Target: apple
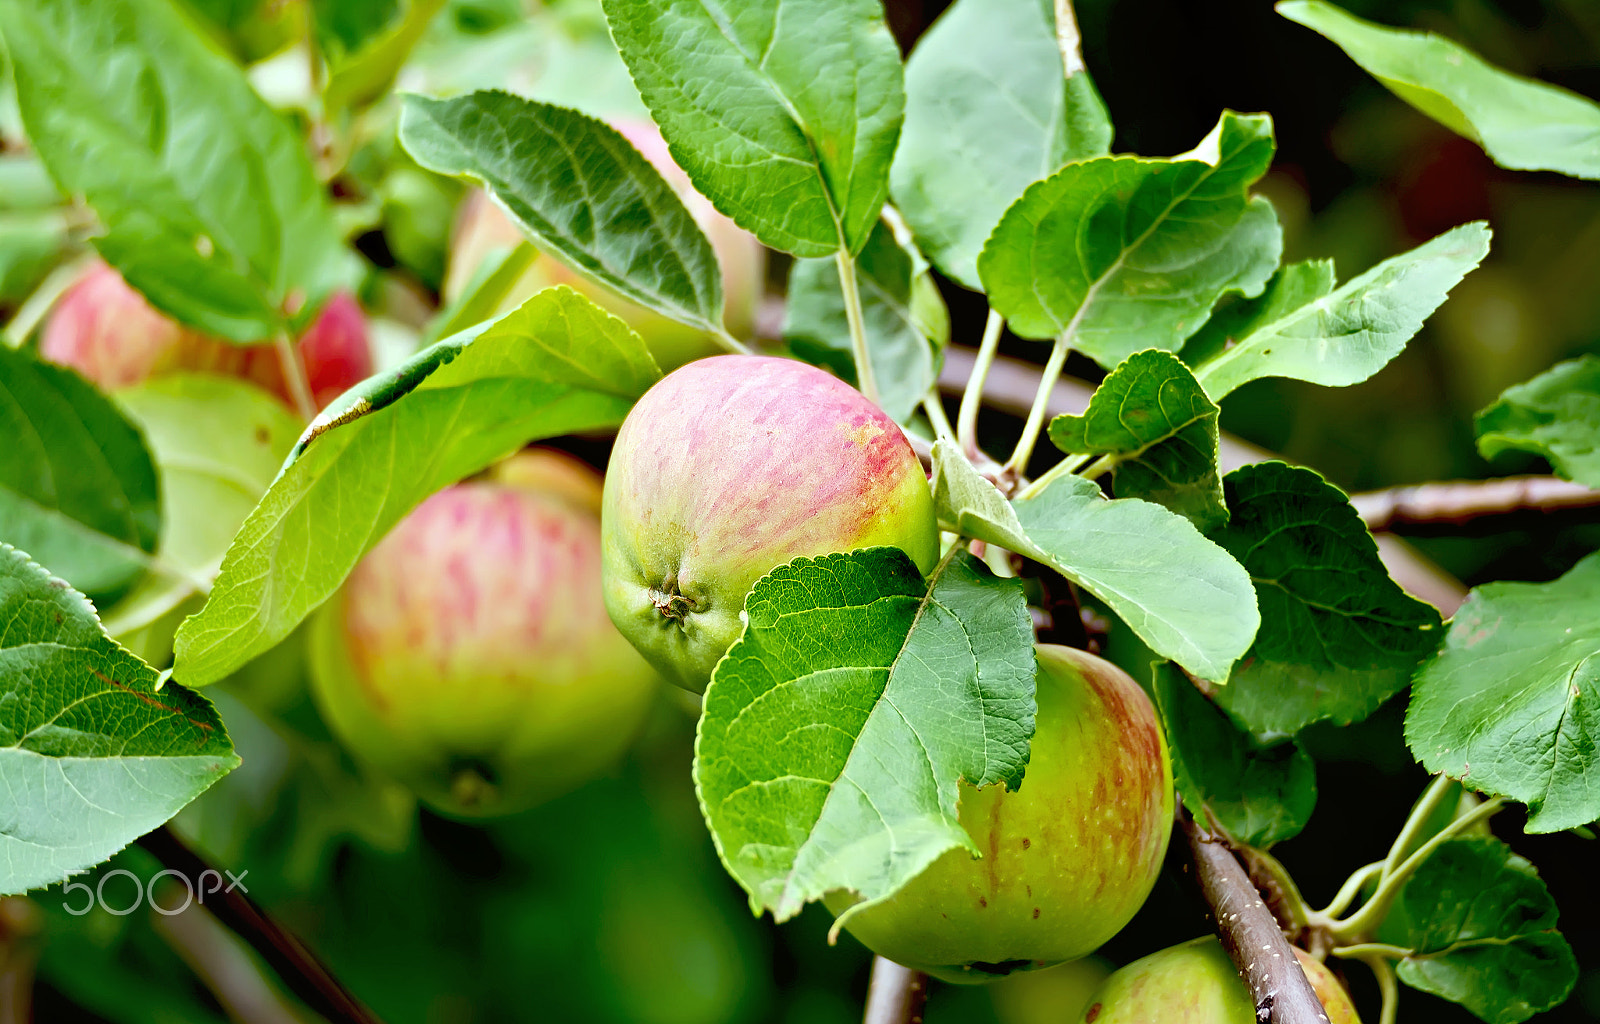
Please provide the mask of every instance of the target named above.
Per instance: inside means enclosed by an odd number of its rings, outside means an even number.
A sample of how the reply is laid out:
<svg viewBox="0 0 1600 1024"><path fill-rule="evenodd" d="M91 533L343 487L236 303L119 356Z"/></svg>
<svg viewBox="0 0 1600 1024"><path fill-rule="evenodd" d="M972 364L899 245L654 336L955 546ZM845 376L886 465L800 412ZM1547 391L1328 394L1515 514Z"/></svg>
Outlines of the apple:
<svg viewBox="0 0 1600 1024"><path fill-rule="evenodd" d="M1191 1024L1255 1024L1258 1018L1251 995L1223 947L1214 936L1206 936L1162 950L1134 962L1113 973L1088 1002L1078 1019L1086 1024L1168 1024L1179 1020ZM1361 1024L1347 991L1327 967L1301 950L1294 951L1319 998L1331 1024Z"/></svg>
<svg viewBox="0 0 1600 1024"><path fill-rule="evenodd" d="M1170 754L1154 708L1144 691L1121 669L1086 652L1058 646L1037 646L1037 715L1028 768L1019 789L1009 792L1000 784L977 789L962 783L959 820L983 855L978 859L962 848L947 851L893 896L845 915L842 926L871 950L898 963L959 984L989 981L1017 971L1048 967L1088 955L1122 929L1144 903L1159 873L1173 826L1174 800ZM852 910L855 894L835 892L824 903L837 915Z"/></svg>
<svg viewBox="0 0 1600 1024"><path fill-rule="evenodd" d="M672 160L657 127L647 120L619 119L611 123L662 173L711 242L724 278L724 325L733 336L743 338L751 336L765 286L766 249L751 235L714 209L709 201L694 190L687 176ZM551 256L541 253L503 300L498 313L517 307L536 291L558 284L568 284L623 320L643 337L657 361L666 371L721 350L715 341L703 332L646 309L585 278ZM459 296L490 251L514 246L524 239L520 231L486 193L474 190L461 204L443 293L448 302Z"/></svg>
<svg viewBox="0 0 1600 1024"><path fill-rule="evenodd" d="M242 346L189 329L156 310L110 266L98 260L59 298L41 332L39 351L45 360L71 367L108 392L140 383L147 379L179 371L209 372L247 378L293 405L275 345ZM374 367L365 318L352 295L335 292L298 342L297 348L319 410L349 387L371 375Z"/></svg>
<svg viewBox="0 0 1600 1024"><path fill-rule="evenodd" d="M513 813L565 792L607 770L631 743L659 688L657 677L608 620L600 595L600 524L594 508L600 492L595 473L549 451L514 456L514 468L498 477L454 485L423 501L362 559L336 596L316 614L309 639L314 698L333 732L361 761L410 787L423 799L446 813L469 817ZM514 479L554 475L570 481L586 472L590 482L587 494L517 483Z"/></svg>
<svg viewBox="0 0 1600 1024"><path fill-rule="evenodd" d="M898 425L852 387L816 368L790 359L725 354L690 363L661 379L631 410L617 435L605 481L602 515L605 606L619 629L666 678L691 691L704 691L714 667L741 632L745 596L761 576L792 559L875 546L899 546L925 574L938 558L938 532L925 473Z"/></svg>

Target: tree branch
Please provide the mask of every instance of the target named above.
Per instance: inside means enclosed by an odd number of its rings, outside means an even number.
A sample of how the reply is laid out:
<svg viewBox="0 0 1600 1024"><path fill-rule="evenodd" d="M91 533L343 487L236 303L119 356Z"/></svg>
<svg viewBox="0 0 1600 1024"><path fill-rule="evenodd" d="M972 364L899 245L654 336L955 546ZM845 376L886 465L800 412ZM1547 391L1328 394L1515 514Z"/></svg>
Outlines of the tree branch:
<svg viewBox="0 0 1600 1024"><path fill-rule="evenodd" d="M313 1010L335 1024L382 1024L381 1020L365 1007L298 938L281 926L239 889L216 894L220 902L207 903L206 908L250 945L279 976L287 988ZM216 871L165 825L141 838L138 843L166 866L196 884L207 871Z"/></svg>
<svg viewBox="0 0 1600 1024"><path fill-rule="evenodd" d="M1177 826L1189 845L1201 891L1213 913L1219 938L1249 989L1260 1024L1328 1024L1328 1018L1279 925L1229 847L1221 839L1202 829L1180 805Z"/></svg>
<svg viewBox="0 0 1600 1024"><path fill-rule="evenodd" d="M922 1024L924 1007L926 1002L928 979L925 974L905 967L879 956L875 956L863 1020L863 1024Z"/></svg>
<svg viewBox="0 0 1600 1024"><path fill-rule="evenodd" d="M1488 480L1436 482L1352 495L1350 499L1372 531L1390 530L1400 526L1442 524L1459 525L1476 519L1525 511L1554 511L1564 509L1600 507L1600 491L1551 476L1516 476Z"/></svg>

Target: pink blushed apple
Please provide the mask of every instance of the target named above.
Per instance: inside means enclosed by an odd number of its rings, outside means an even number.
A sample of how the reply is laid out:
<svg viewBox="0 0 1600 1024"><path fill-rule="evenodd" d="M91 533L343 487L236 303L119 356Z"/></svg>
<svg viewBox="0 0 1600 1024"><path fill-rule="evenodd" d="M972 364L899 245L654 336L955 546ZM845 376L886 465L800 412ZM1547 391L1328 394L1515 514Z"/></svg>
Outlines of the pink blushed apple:
<svg viewBox="0 0 1600 1024"><path fill-rule="evenodd" d="M435 807L465 817L515 812L573 788L611 766L631 742L659 686L657 677L608 620L600 595L600 529L593 506L598 480L587 497L568 486L580 472L562 456L540 452L516 456L527 468L444 489L419 505L361 561L337 595L318 613L312 632L313 693L332 730L357 757L413 789ZM553 477L568 481L555 491L504 480ZM543 465L559 459L553 473Z"/></svg>
<svg viewBox="0 0 1600 1024"><path fill-rule="evenodd" d="M1256 1024L1258 1017L1250 993L1218 939L1207 935L1154 953L1117 970L1088 1001L1079 1020L1085 1024L1169 1024L1180 1021L1189 1024ZM1361 1024L1347 991L1325 965L1298 949L1294 950L1332 1024Z"/></svg>
<svg viewBox="0 0 1600 1024"><path fill-rule="evenodd" d="M1154 708L1144 691L1121 669L1088 653L1064 647L1038 646L1036 731L1025 776L1019 788L961 786L960 821L983 855L978 859L960 847L945 853L892 897L844 917L844 928L879 955L951 982L978 982L1085 957L1117 933L1143 905L1159 873L1172 828L1174 799L1169 751ZM853 894L840 892L826 898L828 909L844 914L856 902Z"/></svg>
<svg viewBox="0 0 1600 1024"><path fill-rule="evenodd" d="M39 347L43 359L71 367L108 392L174 372L207 372L249 379L293 405L276 347L268 343L242 346L186 328L155 309L110 266L97 260L60 298L42 329ZM373 373L374 363L364 315L353 297L343 291L332 296L296 344L316 406L320 409L345 390Z"/></svg>
<svg viewBox="0 0 1600 1024"><path fill-rule="evenodd" d="M667 376L638 401L619 431L605 480L603 557L606 606L618 628L669 680L698 693L704 689L716 664L740 633L745 596L760 576L793 559L876 546L899 546L924 573L938 560L938 532L925 473L899 427L857 391L821 370L792 360L728 354L693 362Z"/></svg>

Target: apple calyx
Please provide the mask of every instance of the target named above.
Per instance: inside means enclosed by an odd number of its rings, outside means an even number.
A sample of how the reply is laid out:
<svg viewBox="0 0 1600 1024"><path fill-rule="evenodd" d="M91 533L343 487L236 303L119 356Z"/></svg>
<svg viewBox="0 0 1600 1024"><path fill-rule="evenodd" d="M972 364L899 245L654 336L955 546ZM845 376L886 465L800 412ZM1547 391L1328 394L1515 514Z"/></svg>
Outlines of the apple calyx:
<svg viewBox="0 0 1600 1024"><path fill-rule="evenodd" d="M665 620L677 623L681 629L689 615L700 610L699 603L694 599L685 595L679 589L676 574L665 578L659 588L649 588L648 597Z"/></svg>

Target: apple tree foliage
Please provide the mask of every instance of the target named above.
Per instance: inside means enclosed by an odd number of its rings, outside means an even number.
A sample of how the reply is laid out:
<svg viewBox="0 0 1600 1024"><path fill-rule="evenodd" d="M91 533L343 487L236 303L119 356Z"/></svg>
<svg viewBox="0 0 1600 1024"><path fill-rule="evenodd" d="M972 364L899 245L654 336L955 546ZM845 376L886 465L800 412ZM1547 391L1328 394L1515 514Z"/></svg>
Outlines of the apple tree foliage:
<svg viewBox="0 0 1600 1024"><path fill-rule="evenodd" d="M1020 785L1033 724L1033 622L1009 552L1063 577L1118 617L1158 658L1149 684L1165 717L1183 801L1256 856L1302 829L1316 801L1315 764L1298 736L1313 723L1355 724L1409 690L1406 738L1417 761L1489 799L1526 804L1531 833L1583 828L1600 817L1600 554L1551 583L1481 586L1449 623L1394 582L1348 496L1310 469L1269 461L1223 473L1218 412L1232 391L1263 376L1347 388L1381 371L1490 250L1489 227L1469 222L1340 282L1326 260L1284 264L1277 211L1254 189L1275 154L1271 116L1225 111L1190 151L1170 157L1112 153L1113 124L1078 47L1070 5L1039 0L956 0L903 63L876 0L605 0L604 15L641 100L697 189L765 245L795 257L781 331L792 354L835 370L929 442L931 483L948 553L927 578L892 549L844 552L776 567L747 595L746 626L706 691L693 770L707 829L753 909L784 919L836 888L884 900L945 851L973 845L956 818L957 785ZM247 385L178 378L111 398L19 347L0 346L0 731L7 735L0 890L17 893L84 871L175 813L237 762L220 716L201 692L287 639L397 521L429 495L536 439L613 429L661 373L637 334L568 287L544 290L502 318L485 320L526 263L527 248L500 255L437 324L440 339L346 393L305 428ZM0 0L0 21L20 115L48 182L93 211L95 248L159 309L185 324L240 341L281 334L353 273L317 167L295 129L170 0ZM722 323L722 281L711 245L663 177L611 126L568 107L495 90L402 96L398 141L420 169L483 186L534 246L631 301L746 350ZM1577 974L1546 889L1526 861L1425 803L1356 911L1319 924L1409 985L1463 1004L1487 1021L1519 1021L1564 999ZM1446 39L1371 25L1318 0L1289 0L1279 11L1333 41L1386 86L1508 167L1600 178L1600 109L1575 95L1500 71ZM986 296L992 312L977 362L992 356L1001 324L1036 346L1049 384L1073 351L1107 371L1085 410L1046 422L1038 406L1004 465L946 422L934 390L951 336L932 271ZM1600 487L1600 363L1586 357L1512 388L1477 418L1482 453L1529 450L1574 482ZM396 19L319 23L325 115L361 108L385 94L438 3L416 0ZM831 741L797 746L783 739L817 725ZM1060 457L1030 480L1041 437Z"/></svg>

